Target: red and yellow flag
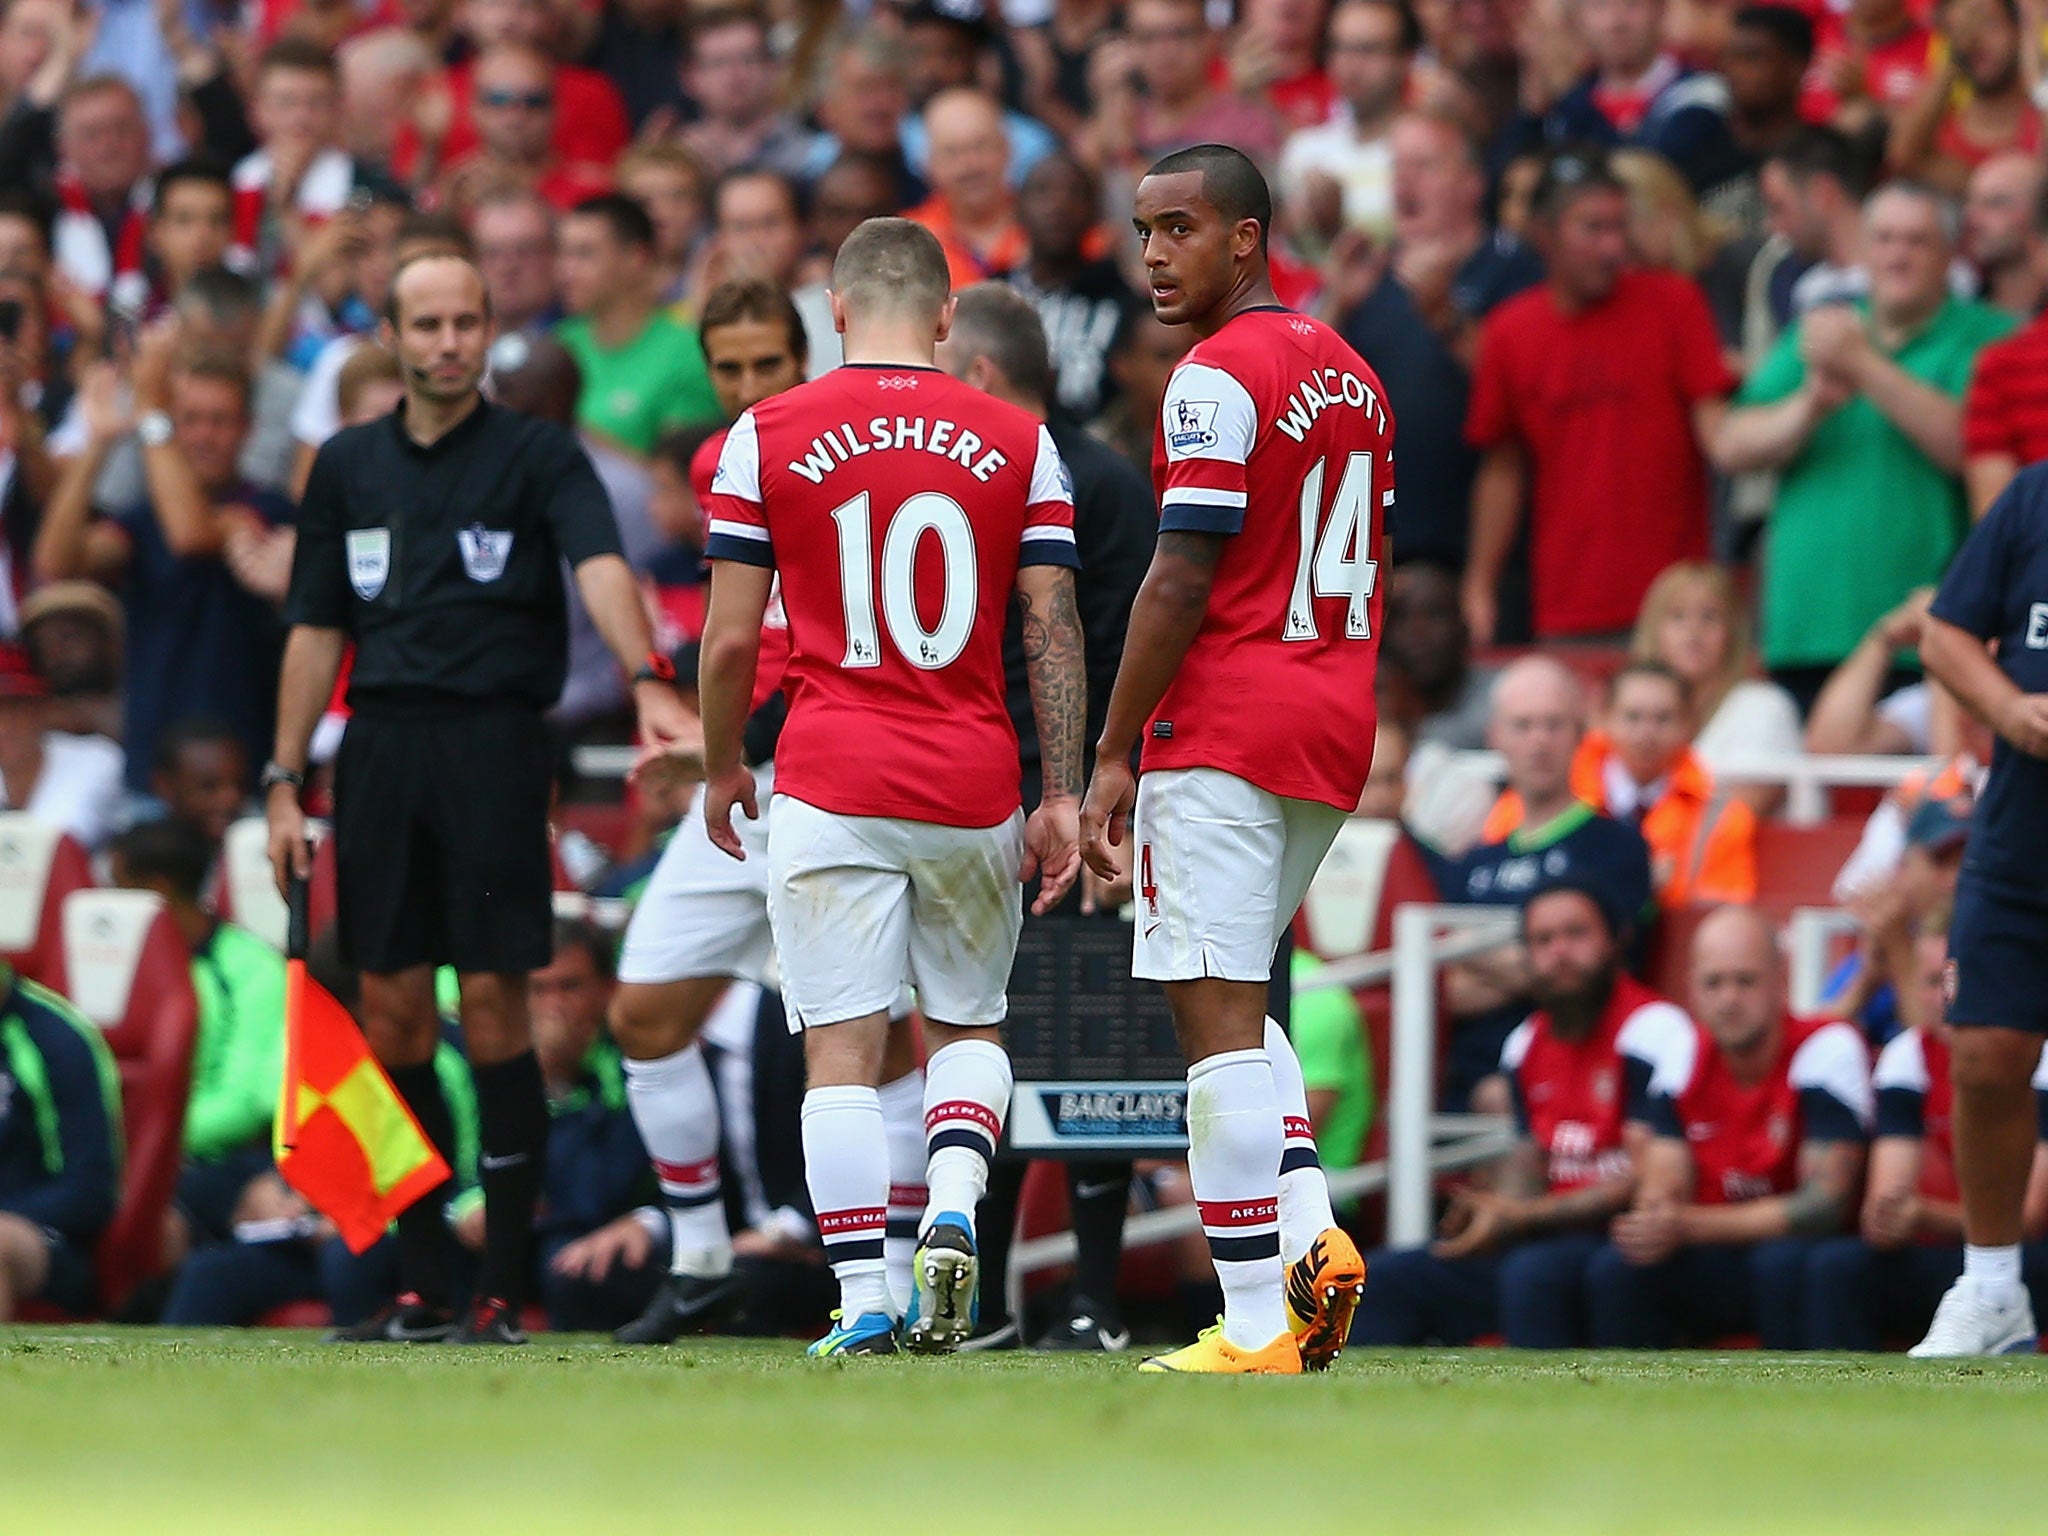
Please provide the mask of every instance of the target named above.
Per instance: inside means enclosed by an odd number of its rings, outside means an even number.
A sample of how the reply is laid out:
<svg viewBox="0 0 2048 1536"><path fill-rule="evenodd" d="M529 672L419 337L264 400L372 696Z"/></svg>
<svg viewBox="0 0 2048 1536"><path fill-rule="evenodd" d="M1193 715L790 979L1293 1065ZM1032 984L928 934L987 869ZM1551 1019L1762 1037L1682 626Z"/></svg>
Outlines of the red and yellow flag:
<svg viewBox="0 0 2048 1536"><path fill-rule="evenodd" d="M369 1049L357 1025L340 1003L308 975L303 959L288 960L285 1071L274 1127L274 1156L281 1177L335 1224L351 1251L362 1252L378 1240L396 1215L449 1177L451 1172Z"/></svg>

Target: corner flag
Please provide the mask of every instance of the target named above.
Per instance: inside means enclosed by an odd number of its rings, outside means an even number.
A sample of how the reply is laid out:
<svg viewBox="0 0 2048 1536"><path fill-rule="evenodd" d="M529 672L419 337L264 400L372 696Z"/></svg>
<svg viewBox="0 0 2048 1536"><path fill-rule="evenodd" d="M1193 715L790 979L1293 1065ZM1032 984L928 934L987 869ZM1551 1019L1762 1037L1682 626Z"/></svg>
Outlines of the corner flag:
<svg viewBox="0 0 2048 1536"><path fill-rule="evenodd" d="M351 1251L359 1253L374 1244L400 1212L451 1176L448 1167L370 1051L355 1021L336 999L307 973L306 881L296 878L290 886L284 1078L274 1124L273 1149L277 1169L286 1182L335 1224Z"/></svg>

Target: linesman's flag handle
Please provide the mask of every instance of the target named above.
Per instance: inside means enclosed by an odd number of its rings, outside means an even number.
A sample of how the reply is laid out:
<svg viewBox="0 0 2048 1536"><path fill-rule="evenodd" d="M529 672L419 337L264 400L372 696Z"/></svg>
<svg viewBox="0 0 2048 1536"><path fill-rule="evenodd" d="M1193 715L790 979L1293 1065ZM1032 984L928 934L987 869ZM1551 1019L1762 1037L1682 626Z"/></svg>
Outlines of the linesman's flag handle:
<svg viewBox="0 0 2048 1536"><path fill-rule="evenodd" d="M307 971L309 932L307 879L295 875L288 883L287 979L285 1015L285 1069L274 1125L274 1157L280 1176L334 1223L351 1250L360 1253L376 1242L399 1213L449 1180L450 1169L374 1057L352 1015Z"/></svg>
<svg viewBox="0 0 2048 1536"><path fill-rule="evenodd" d="M310 946L310 909L309 879L294 872L288 881L286 894L288 918L286 953L288 960L304 962ZM310 862L311 846L309 842L308 846Z"/></svg>

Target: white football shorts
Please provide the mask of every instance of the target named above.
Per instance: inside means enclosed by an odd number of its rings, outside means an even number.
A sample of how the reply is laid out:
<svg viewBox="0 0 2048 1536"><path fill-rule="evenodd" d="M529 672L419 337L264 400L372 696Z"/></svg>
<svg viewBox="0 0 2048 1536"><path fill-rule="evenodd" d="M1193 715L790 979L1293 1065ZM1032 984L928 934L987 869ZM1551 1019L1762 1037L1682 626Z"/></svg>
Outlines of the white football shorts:
<svg viewBox="0 0 2048 1536"><path fill-rule="evenodd" d="M658 985L701 977L732 977L761 984L768 976L773 949L767 906L769 866L767 813L773 786L773 763L754 769L760 820L751 820L737 807L731 820L748 858L735 860L709 841L699 795L675 830L654 869L626 927L618 967L618 981L629 985Z"/></svg>
<svg viewBox="0 0 2048 1536"><path fill-rule="evenodd" d="M1022 921L1020 871L1024 847L1022 810L994 827L960 828L904 819L830 813L787 795L776 795L770 822L768 907L778 954L782 989L792 1029L837 1023L894 1008L907 976L924 1016L947 1025L996 1025L1007 1015L1006 993Z"/></svg>
<svg viewBox="0 0 2048 1536"><path fill-rule="evenodd" d="M1146 772L1140 776L1132 835L1136 843L1133 975L1144 980L1175 981L1214 978L1264 984L1270 978L1274 953L1345 818L1344 811L1321 803L1281 797L1223 770L1200 767Z"/></svg>

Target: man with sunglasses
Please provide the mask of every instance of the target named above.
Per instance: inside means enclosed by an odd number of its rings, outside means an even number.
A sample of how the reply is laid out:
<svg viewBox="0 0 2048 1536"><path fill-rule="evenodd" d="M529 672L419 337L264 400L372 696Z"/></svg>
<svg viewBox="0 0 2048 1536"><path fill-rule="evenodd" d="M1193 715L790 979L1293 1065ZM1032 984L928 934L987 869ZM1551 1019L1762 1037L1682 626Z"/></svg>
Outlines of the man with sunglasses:
<svg viewBox="0 0 2048 1536"><path fill-rule="evenodd" d="M464 214L484 191L506 185L530 187L559 211L567 211L581 201L610 189L610 170L597 162L563 160L556 147L557 65L543 52L526 44L509 43L489 49L478 59L473 72L472 113L478 137L477 149L448 167L439 184L443 200L454 211Z"/></svg>

